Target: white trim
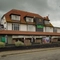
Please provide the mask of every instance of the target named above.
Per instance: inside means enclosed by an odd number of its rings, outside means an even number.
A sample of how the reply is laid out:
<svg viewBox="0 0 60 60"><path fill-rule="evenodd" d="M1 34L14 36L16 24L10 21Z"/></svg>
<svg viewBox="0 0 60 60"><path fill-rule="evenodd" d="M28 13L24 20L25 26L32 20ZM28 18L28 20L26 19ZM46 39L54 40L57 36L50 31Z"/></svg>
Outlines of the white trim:
<svg viewBox="0 0 60 60"><path fill-rule="evenodd" d="M36 38L42 38L44 36L12 36L12 38L33 38L31 37Z"/></svg>
<svg viewBox="0 0 60 60"><path fill-rule="evenodd" d="M11 15L11 19L14 20L18 20L19 21L20 20L20 16L16 15Z"/></svg>
<svg viewBox="0 0 60 60"><path fill-rule="evenodd" d="M33 22L33 18L29 17L26 17L26 22Z"/></svg>

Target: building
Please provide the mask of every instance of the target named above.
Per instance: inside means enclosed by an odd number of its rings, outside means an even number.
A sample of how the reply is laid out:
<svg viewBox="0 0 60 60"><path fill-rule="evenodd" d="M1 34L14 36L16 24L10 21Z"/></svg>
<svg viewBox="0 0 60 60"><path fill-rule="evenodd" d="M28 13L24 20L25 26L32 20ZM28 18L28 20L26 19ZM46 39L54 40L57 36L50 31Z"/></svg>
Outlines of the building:
<svg viewBox="0 0 60 60"><path fill-rule="evenodd" d="M25 45L29 45L31 43L40 43L42 38L42 36L51 35L58 35L60 34L53 33L53 25L51 24L49 19L48 16L44 17L43 17L38 14L33 13L19 10L13 9L11 10L2 16L1 21L1 23L4 27L5 28L1 31L0 32L1 35L0 36L1 38L2 37L2 42L4 40L5 43L9 44L13 44L18 40L22 41L22 43L23 41ZM0 41L1 39L0 37ZM5 41L4 39L5 37Z"/></svg>
<svg viewBox="0 0 60 60"><path fill-rule="evenodd" d="M51 32L46 30L50 28L48 27L53 27L53 25L51 24L49 19L48 16L44 17L44 18L38 14L31 13L29 12L23 11L12 9L12 10L8 12L4 15L3 16L1 19L1 24L5 25L4 26L4 29L7 30L12 30L25 31L34 31L35 33L35 31L46 32ZM44 31L44 27L45 27L45 31ZM31 28L32 28L32 29L31 30Z"/></svg>

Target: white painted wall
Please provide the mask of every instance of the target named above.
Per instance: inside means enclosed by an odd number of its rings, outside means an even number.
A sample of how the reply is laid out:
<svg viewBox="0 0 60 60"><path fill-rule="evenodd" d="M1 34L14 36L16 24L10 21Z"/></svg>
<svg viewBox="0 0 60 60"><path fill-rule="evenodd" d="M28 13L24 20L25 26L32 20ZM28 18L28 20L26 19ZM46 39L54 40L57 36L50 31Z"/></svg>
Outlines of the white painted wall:
<svg viewBox="0 0 60 60"><path fill-rule="evenodd" d="M12 30L12 23L7 23L7 30Z"/></svg>
<svg viewBox="0 0 60 60"><path fill-rule="evenodd" d="M53 27L44 27L44 32L53 32Z"/></svg>
<svg viewBox="0 0 60 60"><path fill-rule="evenodd" d="M1 24L4 24L6 21L5 17L3 17L1 21Z"/></svg>
<svg viewBox="0 0 60 60"><path fill-rule="evenodd" d="M33 25L26 25L20 24L19 29L21 31L36 31L36 27Z"/></svg>
<svg viewBox="0 0 60 60"><path fill-rule="evenodd" d="M5 25L4 26L4 30L7 30L7 23L5 17L6 16L4 16L1 21L1 24Z"/></svg>
<svg viewBox="0 0 60 60"><path fill-rule="evenodd" d="M7 21L4 25L4 29L7 30Z"/></svg>
<svg viewBox="0 0 60 60"><path fill-rule="evenodd" d="M57 32L60 33L60 28L57 28Z"/></svg>
<svg viewBox="0 0 60 60"><path fill-rule="evenodd" d="M27 25L21 24L20 23L19 30L22 31L27 31Z"/></svg>
<svg viewBox="0 0 60 60"><path fill-rule="evenodd" d="M43 32L45 32L45 26L43 29Z"/></svg>

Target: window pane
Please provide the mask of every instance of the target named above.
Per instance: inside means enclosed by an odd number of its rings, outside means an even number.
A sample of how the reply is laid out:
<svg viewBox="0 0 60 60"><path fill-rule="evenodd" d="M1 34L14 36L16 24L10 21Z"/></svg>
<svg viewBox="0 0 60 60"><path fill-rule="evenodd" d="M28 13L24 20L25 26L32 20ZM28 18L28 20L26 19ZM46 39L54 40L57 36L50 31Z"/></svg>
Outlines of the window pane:
<svg viewBox="0 0 60 60"><path fill-rule="evenodd" d="M11 19L14 20L20 20L20 16L16 15L11 15Z"/></svg>
<svg viewBox="0 0 60 60"><path fill-rule="evenodd" d="M12 26L13 24L12 29L15 30L19 30L19 24L13 23Z"/></svg>
<svg viewBox="0 0 60 60"><path fill-rule="evenodd" d="M29 30L27 31L35 31L35 29L36 31L35 26L32 25L28 25L27 29Z"/></svg>
<svg viewBox="0 0 60 60"><path fill-rule="evenodd" d="M26 18L26 22L33 22L33 18L27 17Z"/></svg>
<svg viewBox="0 0 60 60"><path fill-rule="evenodd" d="M49 21L45 21L45 24L50 24L50 22Z"/></svg>

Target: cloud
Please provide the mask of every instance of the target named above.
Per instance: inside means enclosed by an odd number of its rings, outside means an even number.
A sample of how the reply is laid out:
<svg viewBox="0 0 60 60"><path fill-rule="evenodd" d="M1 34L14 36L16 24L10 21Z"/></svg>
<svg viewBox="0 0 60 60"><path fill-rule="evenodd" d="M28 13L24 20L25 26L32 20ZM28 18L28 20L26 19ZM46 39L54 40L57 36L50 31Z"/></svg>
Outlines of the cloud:
<svg viewBox="0 0 60 60"><path fill-rule="evenodd" d="M47 4L47 0L46 1L44 0L0 0L0 11L6 12L12 9L17 9L24 10L32 12L37 13L41 15L43 15L45 11L46 12L49 8Z"/></svg>
<svg viewBox="0 0 60 60"><path fill-rule="evenodd" d="M5 11L15 8L25 10L30 11L34 11L32 10L36 11L36 10L40 12L43 11L44 13L44 10L47 11L48 6L46 1L48 0L44 1L45 0L1 0L0 3L0 10Z"/></svg>
<svg viewBox="0 0 60 60"><path fill-rule="evenodd" d="M53 21L53 24L57 26L59 25L56 25L56 21L59 21L60 19L60 0L0 0L0 17L7 12L12 9L17 9L31 12L39 14L42 16L47 16L48 14L51 21L52 23Z"/></svg>

